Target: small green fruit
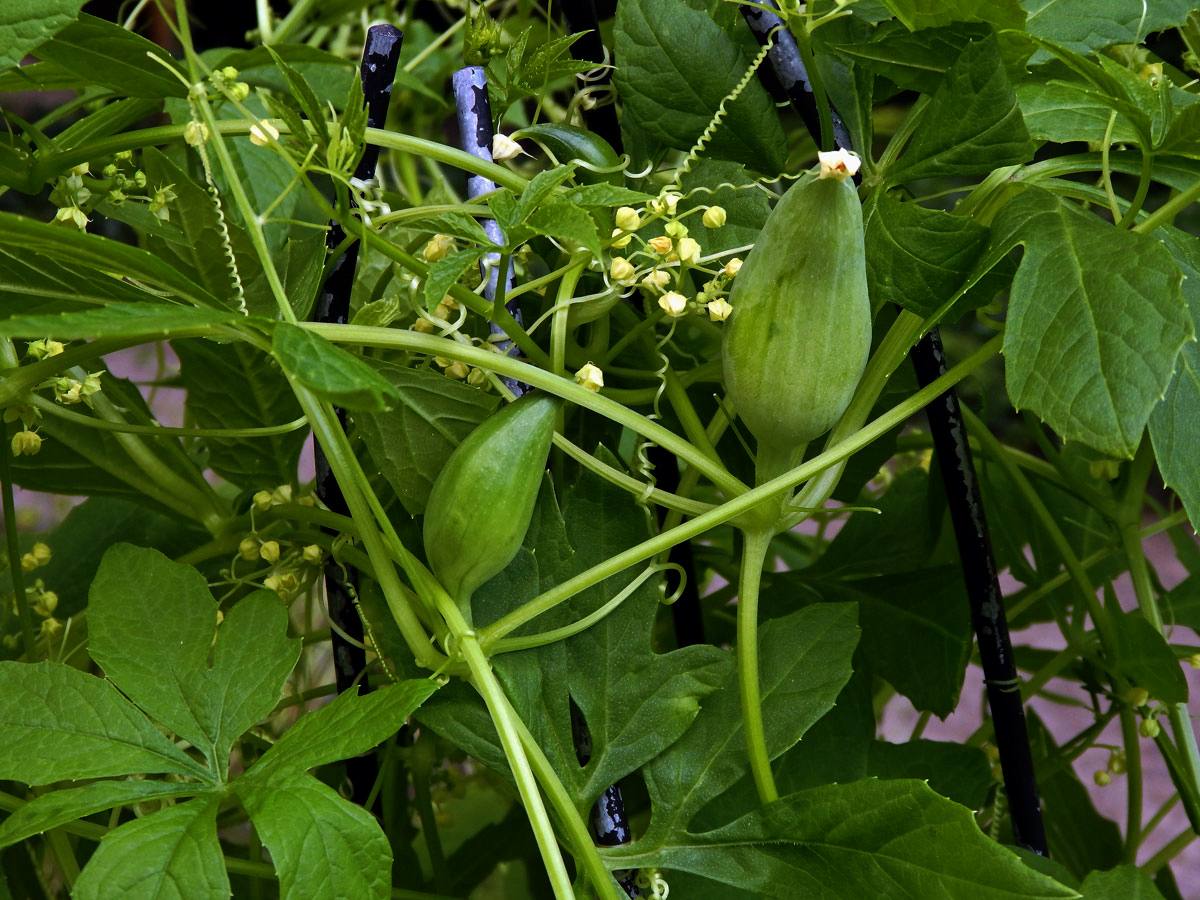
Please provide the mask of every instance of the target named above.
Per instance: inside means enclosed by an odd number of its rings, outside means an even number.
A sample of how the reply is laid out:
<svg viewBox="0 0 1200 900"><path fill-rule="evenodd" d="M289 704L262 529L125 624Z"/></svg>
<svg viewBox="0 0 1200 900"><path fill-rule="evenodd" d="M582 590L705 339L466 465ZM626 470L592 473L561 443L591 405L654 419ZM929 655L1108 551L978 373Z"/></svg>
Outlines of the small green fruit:
<svg viewBox="0 0 1200 900"><path fill-rule="evenodd" d="M506 568L519 550L529 526L552 440L558 401L553 395L530 394L507 406L477 427L453 452L434 483L425 512L423 541L430 567L448 593L466 613L473 591Z"/></svg>

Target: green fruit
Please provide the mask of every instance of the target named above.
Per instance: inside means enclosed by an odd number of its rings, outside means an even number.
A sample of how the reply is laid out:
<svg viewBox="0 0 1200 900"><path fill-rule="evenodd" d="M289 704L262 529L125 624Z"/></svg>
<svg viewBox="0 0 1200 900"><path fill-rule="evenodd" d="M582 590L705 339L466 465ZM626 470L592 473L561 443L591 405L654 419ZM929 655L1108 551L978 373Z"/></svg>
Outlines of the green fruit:
<svg viewBox="0 0 1200 900"><path fill-rule="evenodd" d="M725 326L723 349L724 381L737 413L758 440L771 451L787 452L802 446L831 428L847 408L865 367L871 343L871 312L867 288L862 210L851 180L810 175L795 183L776 204L752 250L735 279L729 300L734 310Z"/></svg>
<svg viewBox="0 0 1200 900"><path fill-rule="evenodd" d="M542 393L526 395L483 422L452 453L432 487L424 518L424 544L430 568L452 598L467 612L467 603L476 589L503 570L518 552L529 526L552 442L558 399Z"/></svg>

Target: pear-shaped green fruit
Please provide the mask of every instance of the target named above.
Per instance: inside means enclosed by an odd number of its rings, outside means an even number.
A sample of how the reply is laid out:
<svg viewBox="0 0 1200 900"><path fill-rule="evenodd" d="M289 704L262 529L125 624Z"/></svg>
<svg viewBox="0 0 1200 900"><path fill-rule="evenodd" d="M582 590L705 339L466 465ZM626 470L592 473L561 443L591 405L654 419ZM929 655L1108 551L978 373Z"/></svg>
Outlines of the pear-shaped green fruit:
<svg viewBox="0 0 1200 900"><path fill-rule="evenodd" d="M784 452L801 446L829 430L847 408L866 364L871 342L871 312L867 288L862 210L851 180L810 175L795 183L777 203L734 281L729 301L733 309L724 331L723 362L726 388L737 413L761 444Z"/></svg>
<svg viewBox="0 0 1200 900"><path fill-rule="evenodd" d="M470 596L481 585L502 571L516 555L528 530L553 437L558 400L549 394L528 394L501 410L474 429L451 455L433 485L425 513L423 539L430 568L453 599L467 613Z"/></svg>

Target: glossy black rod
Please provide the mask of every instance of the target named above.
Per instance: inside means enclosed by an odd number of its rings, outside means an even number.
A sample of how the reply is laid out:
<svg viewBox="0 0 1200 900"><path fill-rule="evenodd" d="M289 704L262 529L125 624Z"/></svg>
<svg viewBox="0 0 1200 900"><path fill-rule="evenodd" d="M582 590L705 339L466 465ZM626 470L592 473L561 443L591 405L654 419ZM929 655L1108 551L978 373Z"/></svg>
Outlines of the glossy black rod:
<svg viewBox="0 0 1200 900"><path fill-rule="evenodd" d="M926 411L942 475L966 584L1016 843L1044 857L1049 855L1016 665L980 492L958 399L951 389L928 406ZM939 335L936 327L911 349L910 356L922 387L927 385L948 371Z"/></svg>
<svg viewBox="0 0 1200 900"><path fill-rule="evenodd" d="M358 586L357 569L343 567L330 557L324 567L328 613L332 624L332 650L336 684L339 692L350 689L361 678L366 666L363 625L354 604ZM376 25L368 30L361 66L361 75L369 127L384 127L404 34L390 25ZM330 270L317 301L315 319L321 322L346 323L349 318L349 307L358 255L358 242L348 246ZM315 452L317 497L333 512L350 515L345 499L319 443ZM378 776L378 763L373 753L346 761L352 801L364 805ZM355 170L355 177L364 181L374 179L380 148L367 144ZM344 242L346 235L340 224L332 221L326 237L327 250L332 251ZM347 424L345 410L334 408L343 430ZM362 678L362 691L368 690L366 681Z"/></svg>
<svg viewBox="0 0 1200 900"><path fill-rule="evenodd" d="M782 91L801 118L818 148L822 145L820 114L813 85L796 40L781 17L755 6L741 5L740 9L747 24L760 46L765 46L774 34L772 47L768 52L769 75L773 77L774 84L765 82L769 88L776 86ZM837 110L829 103L834 143L838 148L851 149L851 138ZM773 0L759 0L765 5L774 5Z"/></svg>

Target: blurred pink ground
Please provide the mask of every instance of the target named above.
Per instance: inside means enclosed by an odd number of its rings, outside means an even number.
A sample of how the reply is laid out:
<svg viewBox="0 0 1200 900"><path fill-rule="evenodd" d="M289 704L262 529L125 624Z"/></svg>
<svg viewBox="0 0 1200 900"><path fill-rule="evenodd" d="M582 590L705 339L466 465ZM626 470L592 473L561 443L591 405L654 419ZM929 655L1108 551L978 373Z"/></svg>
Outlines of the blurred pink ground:
<svg viewBox="0 0 1200 900"><path fill-rule="evenodd" d="M957 711L943 721L933 718L921 736L934 740L963 741L982 723L983 703L982 670L969 667ZM1099 812L1122 826L1125 820L1126 784L1124 777L1115 777L1108 787L1095 786L1092 773L1106 766L1109 749L1097 747L1084 753L1075 763L1075 772L1088 789ZM170 376L178 371L178 363L168 346L160 359L154 346L145 346L108 356L108 366L113 375L143 381ZM19 523L23 531L42 531L54 526L79 499L16 490ZM1029 705L1037 711L1058 744L1090 725L1091 713L1085 708L1068 707L1036 697ZM1161 759L1149 740L1143 743L1144 790L1143 819L1147 819L1175 792ZM878 737L895 742L908 741L919 715L906 698L897 696L885 709ZM1159 533L1146 541L1147 556L1165 587L1172 588L1188 574L1178 562L1167 536ZM1170 863L1184 900L1200 900L1200 840L1196 840ZM1189 826L1181 807L1176 806L1143 844L1138 861L1142 863ZM182 425L183 390L160 387L154 394L151 407L163 425ZM1013 634L1014 644L1057 650L1066 645L1056 626L1044 623ZM1183 665L1191 696L1190 709L1194 720L1200 715L1200 672ZM1087 702L1089 697L1072 683L1055 678L1046 689ZM1115 583L1119 599L1126 610L1137 606L1128 576L1123 576ZM314 476L311 438L301 459L300 476L303 481ZM1119 727L1114 721L1098 740L1101 745L1120 746ZM1002 575L1002 587L1006 594L1019 587L1009 576ZM827 532L830 536L837 531L836 523Z"/></svg>

